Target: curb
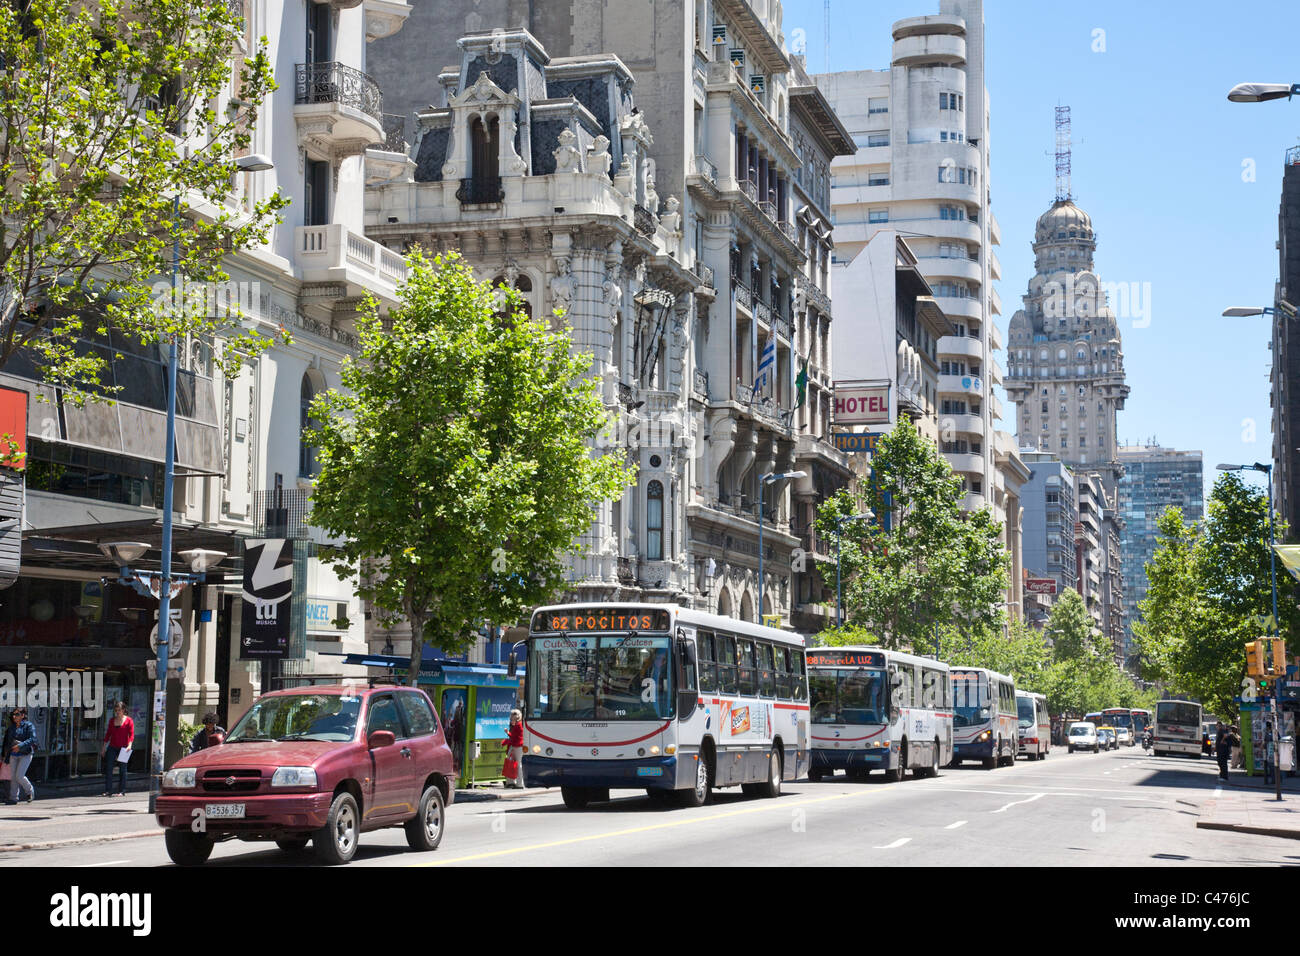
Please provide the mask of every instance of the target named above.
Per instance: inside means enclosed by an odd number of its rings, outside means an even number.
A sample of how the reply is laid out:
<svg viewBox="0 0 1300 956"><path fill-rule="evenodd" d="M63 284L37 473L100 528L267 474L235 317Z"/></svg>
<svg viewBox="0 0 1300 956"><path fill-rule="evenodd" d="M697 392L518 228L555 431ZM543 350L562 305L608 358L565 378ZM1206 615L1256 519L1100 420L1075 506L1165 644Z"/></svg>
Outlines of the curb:
<svg viewBox="0 0 1300 956"><path fill-rule="evenodd" d="M1300 829L1294 829L1274 828L1241 824L1218 823L1211 821L1197 821L1196 827L1202 829L1225 831L1300 840Z"/></svg>
<svg viewBox="0 0 1300 956"><path fill-rule="evenodd" d="M33 850L53 849L71 846L153 836L157 836L162 832L159 827L148 831L138 831L119 834L90 836L79 838L19 844L12 844L0 845L0 853Z"/></svg>
<svg viewBox="0 0 1300 956"><path fill-rule="evenodd" d="M454 804L477 802L488 802L500 800L513 800L529 796L548 793L551 788L528 788L521 790L516 789L495 791L489 790L457 790Z"/></svg>

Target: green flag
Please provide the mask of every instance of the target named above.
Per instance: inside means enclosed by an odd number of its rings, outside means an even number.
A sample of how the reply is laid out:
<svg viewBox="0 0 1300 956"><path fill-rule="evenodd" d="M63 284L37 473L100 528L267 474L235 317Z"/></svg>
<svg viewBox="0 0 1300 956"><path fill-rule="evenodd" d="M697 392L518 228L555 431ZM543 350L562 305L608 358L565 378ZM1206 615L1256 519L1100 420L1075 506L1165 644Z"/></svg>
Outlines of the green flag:
<svg viewBox="0 0 1300 956"><path fill-rule="evenodd" d="M797 399L795 409L803 407L806 401L807 386L808 380L808 360L806 357L802 367L796 379Z"/></svg>

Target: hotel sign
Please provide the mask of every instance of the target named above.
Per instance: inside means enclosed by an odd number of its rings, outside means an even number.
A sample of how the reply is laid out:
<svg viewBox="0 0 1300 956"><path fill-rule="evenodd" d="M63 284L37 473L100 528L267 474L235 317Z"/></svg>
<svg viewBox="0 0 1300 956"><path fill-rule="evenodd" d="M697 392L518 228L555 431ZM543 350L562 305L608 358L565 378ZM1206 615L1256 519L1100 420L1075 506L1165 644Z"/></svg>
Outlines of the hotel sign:
<svg viewBox="0 0 1300 956"><path fill-rule="evenodd" d="M834 420L836 425L875 424L887 424L892 421L890 403L890 385L886 383L881 385L871 386L836 386L834 395Z"/></svg>
<svg viewBox="0 0 1300 956"><path fill-rule="evenodd" d="M884 433L832 433L832 440L835 448L840 451L848 453L865 453L874 455L877 446Z"/></svg>

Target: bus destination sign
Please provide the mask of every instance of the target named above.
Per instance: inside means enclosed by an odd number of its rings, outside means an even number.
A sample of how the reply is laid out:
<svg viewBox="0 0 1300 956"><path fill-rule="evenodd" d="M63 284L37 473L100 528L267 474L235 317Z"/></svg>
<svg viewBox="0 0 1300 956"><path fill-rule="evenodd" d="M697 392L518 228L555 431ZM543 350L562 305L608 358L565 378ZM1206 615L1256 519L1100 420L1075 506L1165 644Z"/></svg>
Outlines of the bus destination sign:
<svg viewBox="0 0 1300 956"><path fill-rule="evenodd" d="M665 609L648 609L641 607L601 606L566 608L562 611L538 611L533 616L530 629L534 633L541 633L562 631L583 633L594 632L665 631L669 629L669 611Z"/></svg>
<svg viewBox="0 0 1300 956"><path fill-rule="evenodd" d="M807 651L807 666L815 667L883 667L885 663L884 653L878 652L848 651L829 649L820 649Z"/></svg>

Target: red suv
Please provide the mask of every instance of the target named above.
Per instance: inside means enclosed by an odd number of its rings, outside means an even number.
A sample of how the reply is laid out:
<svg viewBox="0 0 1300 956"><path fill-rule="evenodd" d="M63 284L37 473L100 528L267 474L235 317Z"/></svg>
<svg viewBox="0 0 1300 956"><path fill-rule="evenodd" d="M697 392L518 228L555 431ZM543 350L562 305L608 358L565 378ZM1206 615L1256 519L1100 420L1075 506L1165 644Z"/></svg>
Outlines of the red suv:
<svg viewBox="0 0 1300 956"><path fill-rule="evenodd" d="M284 851L302 850L310 839L318 856L328 864L341 864L353 859L361 832L403 825L409 845L418 851L436 849L444 832L445 808L454 798L453 758L426 694L415 688L387 685L364 687L346 685L308 686L268 693L256 701L219 745L185 757L165 773L155 810L171 860L180 865L202 865L220 839L273 840Z"/></svg>

